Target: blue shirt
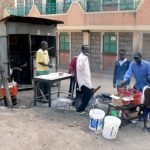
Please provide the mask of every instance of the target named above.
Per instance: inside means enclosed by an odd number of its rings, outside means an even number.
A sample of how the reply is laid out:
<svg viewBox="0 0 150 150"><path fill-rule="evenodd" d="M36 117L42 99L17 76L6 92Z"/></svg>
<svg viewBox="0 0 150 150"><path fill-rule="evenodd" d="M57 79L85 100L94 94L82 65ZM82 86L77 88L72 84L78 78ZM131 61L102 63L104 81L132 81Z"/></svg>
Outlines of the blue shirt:
<svg viewBox="0 0 150 150"><path fill-rule="evenodd" d="M136 80L135 87L136 89L140 90L144 89L142 88L148 84L147 79L150 74L150 64L149 62L145 60L141 60L141 64L138 64L134 61L132 61L127 72L126 73L124 77L125 82L126 81L132 77L133 76L134 76Z"/></svg>
<svg viewBox="0 0 150 150"><path fill-rule="evenodd" d="M120 60L118 60L117 62L116 60L115 66L113 79L113 83L117 85L118 87L120 83L120 81L124 79L124 76L129 67L130 63L129 59L128 61L127 59L121 66L120 64ZM130 82L130 80L129 80L126 82L127 86Z"/></svg>

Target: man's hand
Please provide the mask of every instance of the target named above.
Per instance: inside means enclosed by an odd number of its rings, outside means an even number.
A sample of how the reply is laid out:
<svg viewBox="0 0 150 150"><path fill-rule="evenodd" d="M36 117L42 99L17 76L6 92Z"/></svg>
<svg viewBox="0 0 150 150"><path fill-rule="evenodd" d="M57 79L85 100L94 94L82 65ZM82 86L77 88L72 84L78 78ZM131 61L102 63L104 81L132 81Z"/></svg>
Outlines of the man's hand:
<svg viewBox="0 0 150 150"><path fill-rule="evenodd" d="M113 87L116 88L116 86L117 85L113 84Z"/></svg>
<svg viewBox="0 0 150 150"><path fill-rule="evenodd" d="M54 64L49 64L48 66L49 68L56 67L56 65Z"/></svg>
<svg viewBox="0 0 150 150"><path fill-rule="evenodd" d="M120 83L120 85L121 87L125 85L126 83L126 81L125 80L121 80Z"/></svg>

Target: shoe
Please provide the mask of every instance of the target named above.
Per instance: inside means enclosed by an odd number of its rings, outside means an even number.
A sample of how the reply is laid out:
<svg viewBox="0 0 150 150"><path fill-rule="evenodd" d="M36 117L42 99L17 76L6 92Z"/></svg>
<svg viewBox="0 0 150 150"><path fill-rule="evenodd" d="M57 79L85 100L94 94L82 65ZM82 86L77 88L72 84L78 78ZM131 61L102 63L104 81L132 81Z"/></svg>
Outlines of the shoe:
<svg viewBox="0 0 150 150"><path fill-rule="evenodd" d="M147 127L148 132L150 132L150 126L148 129Z"/></svg>
<svg viewBox="0 0 150 150"><path fill-rule="evenodd" d="M144 127L143 130L145 132L149 131L148 130L148 128Z"/></svg>
<svg viewBox="0 0 150 150"><path fill-rule="evenodd" d="M69 95L65 98L71 99L71 96Z"/></svg>
<svg viewBox="0 0 150 150"><path fill-rule="evenodd" d="M76 101L73 101L72 104L72 106L75 106Z"/></svg>

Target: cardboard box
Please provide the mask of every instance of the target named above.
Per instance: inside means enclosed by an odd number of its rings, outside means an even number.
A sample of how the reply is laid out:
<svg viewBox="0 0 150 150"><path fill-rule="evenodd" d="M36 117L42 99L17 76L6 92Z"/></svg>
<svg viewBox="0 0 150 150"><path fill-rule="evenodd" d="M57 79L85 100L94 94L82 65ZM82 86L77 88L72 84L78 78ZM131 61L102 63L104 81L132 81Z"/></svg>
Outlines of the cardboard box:
<svg viewBox="0 0 150 150"><path fill-rule="evenodd" d="M130 104L130 102L132 99L133 98L127 97L121 97L117 95L111 95L112 99L112 103L117 106L121 106Z"/></svg>

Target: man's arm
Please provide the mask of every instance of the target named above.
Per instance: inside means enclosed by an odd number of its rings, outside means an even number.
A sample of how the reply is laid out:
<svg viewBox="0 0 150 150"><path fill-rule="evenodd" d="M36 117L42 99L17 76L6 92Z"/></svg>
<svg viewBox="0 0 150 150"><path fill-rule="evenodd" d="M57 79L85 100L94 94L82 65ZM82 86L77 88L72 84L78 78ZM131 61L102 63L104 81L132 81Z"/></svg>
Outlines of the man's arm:
<svg viewBox="0 0 150 150"><path fill-rule="evenodd" d="M116 71L117 67L116 69L117 66L115 62L115 65L113 77L113 86L115 89L116 79Z"/></svg>
<svg viewBox="0 0 150 150"><path fill-rule="evenodd" d="M147 73L149 77L150 74L150 63L148 63L147 66Z"/></svg>
<svg viewBox="0 0 150 150"><path fill-rule="evenodd" d="M125 82L129 80L133 75L133 63L134 62L130 63L129 68L124 76L124 80Z"/></svg>
<svg viewBox="0 0 150 150"><path fill-rule="evenodd" d="M131 62L129 66L129 68L124 76L124 78L122 82L121 83L122 86L125 85L128 80L130 80L130 79L133 75L133 62Z"/></svg>
<svg viewBox="0 0 150 150"><path fill-rule="evenodd" d="M50 68L54 67L54 65L49 63L50 64L47 64L43 62L39 62L40 65L49 67Z"/></svg>
<svg viewBox="0 0 150 150"><path fill-rule="evenodd" d="M141 98L141 102L139 103L144 104L145 98L145 91L147 87L146 85L143 89Z"/></svg>

